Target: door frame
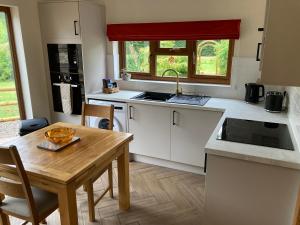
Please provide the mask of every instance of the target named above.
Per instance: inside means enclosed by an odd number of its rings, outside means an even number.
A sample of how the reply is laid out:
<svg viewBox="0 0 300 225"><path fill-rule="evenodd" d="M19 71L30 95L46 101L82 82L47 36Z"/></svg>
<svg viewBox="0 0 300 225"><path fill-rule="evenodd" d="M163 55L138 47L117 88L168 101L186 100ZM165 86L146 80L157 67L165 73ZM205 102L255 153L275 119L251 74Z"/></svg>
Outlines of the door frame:
<svg viewBox="0 0 300 225"><path fill-rule="evenodd" d="M5 13L7 22L8 35L11 53L12 59L12 64L14 73L14 77L16 89L16 92L17 96L20 119L26 119L26 115L25 111L24 102L21 83L19 65L17 55L15 40L15 38L13 28L11 12L11 8L9 7L0 6L0 12L1 12Z"/></svg>

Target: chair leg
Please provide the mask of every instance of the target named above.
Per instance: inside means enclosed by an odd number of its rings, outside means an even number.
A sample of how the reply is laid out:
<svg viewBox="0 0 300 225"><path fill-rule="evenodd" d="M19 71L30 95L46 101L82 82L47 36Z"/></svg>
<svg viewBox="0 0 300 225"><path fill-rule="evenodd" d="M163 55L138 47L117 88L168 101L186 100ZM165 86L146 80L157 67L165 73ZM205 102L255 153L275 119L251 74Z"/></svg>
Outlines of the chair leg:
<svg viewBox="0 0 300 225"><path fill-rule="evenodd" d="M94 197L93 184L94 183L90 182L89 183L85 185L88 197L88 202L89 214L89 218L90 222L95 222L95 210Z"/></svg>
<svg viewBox="0 0 300 225"><path fill-rule="evenodd" d="M108 175L109 185L109 189L110 197L113 198L113 176L112 163L111 163L108 168Z"/></svg>
<svg viewBox="0 0 300 225"><path fill-rule="evenodd" d="M4 214L5 213L0 213L0 224L3 225L10 225L10 223L8 215Z"/></svg>

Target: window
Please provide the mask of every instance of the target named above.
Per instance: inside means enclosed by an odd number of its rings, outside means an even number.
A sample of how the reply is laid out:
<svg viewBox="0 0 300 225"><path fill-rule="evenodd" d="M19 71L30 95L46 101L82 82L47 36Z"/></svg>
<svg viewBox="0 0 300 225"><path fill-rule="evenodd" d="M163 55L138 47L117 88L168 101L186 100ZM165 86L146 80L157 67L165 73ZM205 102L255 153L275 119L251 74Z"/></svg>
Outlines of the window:
<svg viewBox="0 0 300 225"><path fill-rule="evenodd" d="M186 48L186 41L182 40L177 40L175 41L160 41L159 44L160 44L160 48L169 48L173 49L180 48Z"/></svg>
<svg viewBox="0 0 300 225"><path fill-rule="evenodd" d="M158 55L156 58L156 76L159 77L176 77L176 73L172 70L174 70L178 72L180 77L183 78L187 78L188 76L188 56L177 56L169 55L171 56L165 55Z"/></svg>
<svg viewBox="0 0 300 225"><path fill-rule="evenodd" d="M234 40L200 40L196 41L178 40L164 40L160 41L125 41L119 42L120 58L120 69L125 69L132 74L133 79L155 80L176 81L176 71L179 75L181 82L208 83L230 84L231 68L234 44Z"/></svg>
<svg viewBox="0 0 300 225"><path fill-rule="evenodd" d="M127 70L133 72L149 73L150 72L149 55L150 53L149 42L143 41L132 41L128 42L125 42L125 47L126 57L125 55L126 60Z"/></svg>
<svg viewBox="0 0 300 225"><path fill-rule="evenodd" d="M0 128L1 126L1 122L5 122L17 120L25 118L25 113L21 88L20 76L19 71L14 37L10 9L11 8L0 6Z"/></svg>
<svg viewBox="0 0 300 225"><path fill-rule="evenodd" d="M196 49L197 53L196 68L196 75L204 75L219 76L223 77L227 75L229 44L230 46L229 40L216 40L218 41L210 40L207 40L203 41L197 41Z"/></svg>

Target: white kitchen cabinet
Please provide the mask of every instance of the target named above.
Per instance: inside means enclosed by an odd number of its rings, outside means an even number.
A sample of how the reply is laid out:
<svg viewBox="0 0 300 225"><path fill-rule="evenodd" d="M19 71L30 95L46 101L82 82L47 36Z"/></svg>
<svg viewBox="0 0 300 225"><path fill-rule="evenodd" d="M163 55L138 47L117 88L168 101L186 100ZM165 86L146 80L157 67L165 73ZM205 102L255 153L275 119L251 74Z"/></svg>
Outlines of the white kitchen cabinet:
<svg viewBox="0 0 300 225"><path fill-rule="evenodd" d="M106 33L105 12L105 8L100 5L86 1L82 1L79 3L80 21L81 29L82 51L83 63L84 71L85 93L91 93L102 90L102 78L106 78Z"/></svg>
<svg viewBox="0 0 300 225"><path fill-rule="evenodd" d="M142 155L152 157L163 159L170 160L170 109L167 107L163 107L150 105L140 104L129 104L128 108L129 110L129 131L134 134L134 139L130 145L130 152L133 153Z"/></svg>
<svg viewBox="0 0 300 225"><path fill-rule="evenodd" d="M51 43L60 44L82 44L82 49L83 67L84 71L85 93L92 93L101 90L102 86L101 78L105 78L106 70L106 34L105 11L104 7L98 4L88 1L73 1L71 2L43 2L39 4L40 13L41 27L45 51L45 55L47 55L47 44ZM47 62L49 60L45 57Z"/></svg>
<svg viewBox="0 0 300 225"><path fill-rule="evenodd" d="M205 155L204 148L208 140L220 119L222 115L222 112L208 111L197 109L188 109L164 107L152 105L140 104L129 104L129 132L134 134L134 140L130 146L130 152L135 154L157 158L199 167L204 167Z"/></svg>
<svg viewBox="0 0 300 225"><path fill-rule="evenodd" d="M207 155L207 170L205 186L205 202L203 218L203 225L295 225L295 211L296 207L299 203L299 195L300 175L299 170L292 169L279 166L269 165L248 161L246 156L243 160L209 154Z"/></svg>
<svg viewBox="0 0 300 225"><path fill-rule="evenodd" d="M102 90L102 79L106 77L106 38L106 19L104 6L92 1L44 1L38 3L43 46L44 57L47 75L48 87L49 96L53 95L51 91L50 72L48 62L48 55L47 44L80 44L82 51L83 71L85 94L96 92ZM68 121L80 123L80 118L72 115L66 115L52 110L51 118L52 122L61 121Z"/></svg>
<svg viewBox="0 0 300 225"><path fill-rule="evenodd" d="M63 41L67 43L81 43L80 28L79 3L80 2L74 1L70 2L44 2L39 4L39 9L41 21L41 25L43 30L44 36L48 41L56 43L58 40Z"/></svg>
<svg viewBox="0 0 300 225"><path fill-rule="evenodd" d="M208 140L216 126L222 116L221 112L208 111L191 109L185 109L173 108L171 111L172 124L171 125L171 160L174 161L191 165L197 166L204 167L205 155L204 148Z"/></svg>
<svg viewBox="0 0 300 225"><path fill-rule="evenodd" d="M275 85L300 86L299 66L300 32L299 26L300 16L300 0L267 0L266 15L264 30L261 64L261 69L262 73L261 77L263 84Z"/></svg>

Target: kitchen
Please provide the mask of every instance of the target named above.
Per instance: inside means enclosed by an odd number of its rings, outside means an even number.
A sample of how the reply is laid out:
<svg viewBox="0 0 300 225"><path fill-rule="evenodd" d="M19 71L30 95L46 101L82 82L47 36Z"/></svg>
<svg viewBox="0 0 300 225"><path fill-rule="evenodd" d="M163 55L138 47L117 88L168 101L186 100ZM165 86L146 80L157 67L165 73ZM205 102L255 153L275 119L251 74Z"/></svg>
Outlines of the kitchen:
<svg viewBox="0 0 300 225"><path fill-rule="evenodd" d="M299 224L299 219L299 121L299 80L296 75L298 57L296 40L299 40L299 32L295 30L299 3L293 0L282 3L278 1L242 1L231 0L225 3L219 0L209 1L162 1L156 4L145 1L122 1L118 0L92 1L30 1L26 4L20 1L1 0L0 5L11 7L11 11L26 117L21 119L46 118L49 123L63 122L69 124L80 124L82 111L81 106L83 102L93 105L104 106L114 105L114 131L133 133L133 140L129 143L130 161L129 166L131 202L131 209L127 212L117 210L117 204L107 195L97 204L96 219L99 224L247 224ZM81 190L77 193L79 224L86 224L89 219L85 193ZM86 122L87 127L107 128L107 119L90 117ZM60 224L57 211L47 219L48 224ZM27 138L32 134L2 143L12 144ZM225 60L219 62L218 53L225 49ZM160 213L157 209L160 203L168 209ZM213 66L200 66L204 62L214 62ZM115 163L112 176L117 179ZM85 141L82 136L80 141L75 146ZM106 178L100 179L106 185ZM114 186L114 191L118 191L118 187ZM173 200L176 204L170 205Z"/></svg>

